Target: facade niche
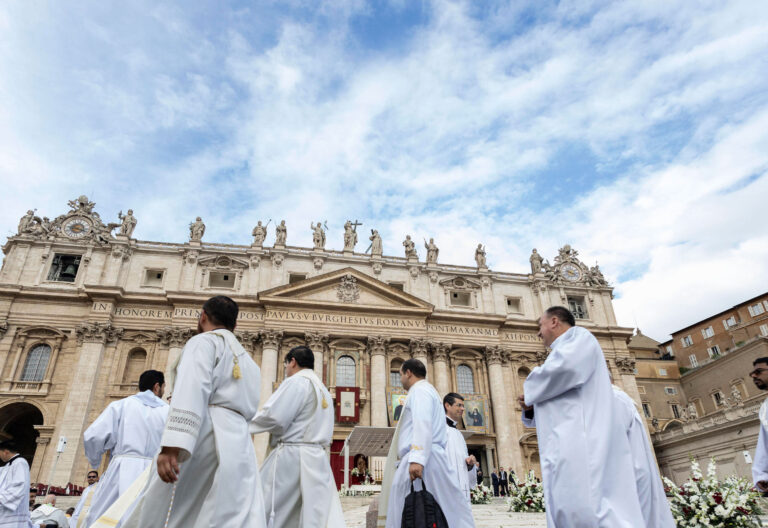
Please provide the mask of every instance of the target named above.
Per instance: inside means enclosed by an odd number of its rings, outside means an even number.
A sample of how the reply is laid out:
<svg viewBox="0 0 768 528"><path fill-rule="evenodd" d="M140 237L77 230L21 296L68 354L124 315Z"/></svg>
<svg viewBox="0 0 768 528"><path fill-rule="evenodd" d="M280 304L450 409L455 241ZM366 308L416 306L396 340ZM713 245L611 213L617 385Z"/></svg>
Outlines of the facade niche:
<svg viewBox="0 0 768 528"><path fill-rule="evenodd" d="M56 254L53 259L47 280L59 282L74 282L76 278L81 260L81 255L70 255Z"/></svg>

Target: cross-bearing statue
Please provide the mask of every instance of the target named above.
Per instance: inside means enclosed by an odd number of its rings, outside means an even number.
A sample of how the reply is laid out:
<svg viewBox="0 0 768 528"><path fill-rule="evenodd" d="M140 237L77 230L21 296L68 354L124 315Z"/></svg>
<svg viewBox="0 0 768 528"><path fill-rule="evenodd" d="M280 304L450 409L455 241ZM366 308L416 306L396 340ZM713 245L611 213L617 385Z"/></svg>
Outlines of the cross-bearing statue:
<svg viewBox="0 0 768 528"><path fill-rule="evenodd" d="M358 241L358 236L356 232L356 228L359 224L356 220L354 223L348 220L344 224L344 252L350 252L354 251L355 246Z"/></svg>
<svg viewBox="0 0 768 528"><path fill-rule="evenodd" d="M319 220L316 224L310 223L311 228L313 232L313 241L314 249L324 249L326 242L326 237L325 232Z"/></svg>
<svg viewBox="0 0 768 528"><path fill-rule="evenodd" d="M280 224L276 225L276 231L275 246L285 246L287 237L287 227L285 223L285 220L281 220Z"/></svg>
<svg viewBox="0 0 768 528"><path fill-rule="evenodd" d="M262 226L262 221L258 221L257 225L253 228L252 235L254 238L253 245L260 247L262 246L265 240L267 235L267 231L266 226Z"/></svg>
<svg viewBox="0 0 768 528"><path fill-rule="evenodd" d="M434 242L434 238L431 238L428 244L425 239L425 247L427 251L427 255L426 259L428 264L436 264L438 259L439 249Z"/></svg>
<svg viewBox="0 0 768 528"><path fill-rule="evenodd" d="M190 233L190 242L200 242L204 234L205 230L205 225L199 215L194 223L190 223L189 227Z"/></svg>
<svg viewBox="0 0 768 528"><path fill-rule="evenodd" d="M406 235L406 239L402 242L405 249L405 254L406 258L419 258L415 248L415 243L411 239L411 235Z"/></svg>
<svg viewBox="0 0 768 528"><path fill-rule="evenodd" d="M477 247L475 253L475 257L476 263L478 268L487 268L486 254L486 250L481 242Z"/></svg>
<svg viewBox="0 0 768 528"><path fill-rule="evenodd" d="M118 214L118 218L121 222L119 233L121 235L127 236L129 238L131 237L135 228L137 224L137 219L133 215L133 210L129 208L126 215L122 215L122 210Z"/></svg>

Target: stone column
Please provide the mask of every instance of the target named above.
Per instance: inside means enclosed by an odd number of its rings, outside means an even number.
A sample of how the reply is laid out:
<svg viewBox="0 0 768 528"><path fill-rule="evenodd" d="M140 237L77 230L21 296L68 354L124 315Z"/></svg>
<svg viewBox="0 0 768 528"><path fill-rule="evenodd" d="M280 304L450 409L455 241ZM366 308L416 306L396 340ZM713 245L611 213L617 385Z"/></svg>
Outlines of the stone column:
<svg viewBox="0 0 768 528"><path fill-rule="evenodd" d="M324 357L327 344L329 340L329 335L311 332L307 332L305 335L305 341L312 351L314 356L314 371L323 383L327 383L323 376Z"/></svg>
<svg viewBox="0 0 768 528"><path fill-rule="evenodd" d="M75 479L72 473L77 455L82 457L82 435L87 423L92 406L106 344L116 341L123 334L123 329L114 327L110 322L85 322L75 328L79 348L76 355L77 359L72 372L77 374L72 380L67 401L60 421L61 425L52 440L57 444L59 435L67 438L67 448L61 454L50 484L61 486Z"/></svg>
<svg viewBox="0 0 768 528"><path fill-rule="evenodd" d="M166 384L164 398L166 402L170 399L175 381L175 375L173 368L181 353L181 351L188 340L196 334L195 329L187 327L166 326L156 331L161 344L165 345L169 347L164 373Z"/></svg>
<svg viewBox="0 0 768 528"><path fill-rule="evenodd" d="M271 395L273 390L273 385L276 380L278 364L278 351L283 335L283 331L273 330L266 330L261 333L262 349L261 378L261 386L259 407L261 408ZM255 436L254 441L254 445L259 462L261 463L265 457L267 448L269 435L264 432Z"/></svg>
<svg viewBox="0 0 768 528"><path fill-rule="evenodd" d="M433 346L433 361L435 386L440 396L442 397L449 392L451 387L450 378L450 374L448 362L448 357L451 347L448 343L435 343Z"/></svg>
<svg viewBox="0 0 768 528"><path fill-rule="evenodd" d="M507 409L508 398L503 376L502 363L505 351L500 346L490 346L485 349L485 357L488 368L492 409L493 409L496 438L496 448L498 456L498 465L506 467L512 465L513 461L511 442L515 441L512 437Z"/></svg>
<svg viewBox="0 0 768 528"><path fill-rule="evenodd" d="M387 416L386 391L388 370L386 363L386 350L390 340L390 337L373 336L369 336L367 340L368 350L371 356L371 425L377 427L387 427L388 423Z"/></svg>
<svg viewBox="0 0 768 528"><path fill-rule="evenodd" d="M428 360L428 353L429 341L424 338L416 338L410 340L410 351L413 358L421 361L427 369L427 379L434 379L434 376L430 376Z"/></svg>

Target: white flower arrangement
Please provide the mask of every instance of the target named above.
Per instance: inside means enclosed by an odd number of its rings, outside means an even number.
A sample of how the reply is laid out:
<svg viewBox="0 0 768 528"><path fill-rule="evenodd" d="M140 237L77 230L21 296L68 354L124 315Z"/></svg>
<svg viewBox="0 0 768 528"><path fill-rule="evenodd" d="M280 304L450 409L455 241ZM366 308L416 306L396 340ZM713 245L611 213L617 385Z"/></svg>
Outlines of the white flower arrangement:
<svg viewBox="0 0 768 528"><path fill-rule="evenodd" d="M510 486L510 491L507 503L509 507L508 511L521 512L546 512L543 487L541 483L537 481L533 471L529 471L524 482Z"/></svg>
<svg viewBox="0 0 768 528"><path fill-rule="evenodd" d="M471 500L471 504L490 504L493 497L493 493L491 489L487 487L482 484L478 484L475 488L472 488L470 492Z"/></svg>
<svg viewBox="0 0 768 528"><path fill-rule="evenodd" d="M679 487L669 479L663 476L665 490L669 498L672 511L677 527L694 527L707 526L729 528L748 528L762 526L758 516L762 513L758 505L759 494L747 480L731 476L720 482L716 475L716 460L712 458L708 466L706 477L703 477L699 463L691 458L691 477Z"/></svg>

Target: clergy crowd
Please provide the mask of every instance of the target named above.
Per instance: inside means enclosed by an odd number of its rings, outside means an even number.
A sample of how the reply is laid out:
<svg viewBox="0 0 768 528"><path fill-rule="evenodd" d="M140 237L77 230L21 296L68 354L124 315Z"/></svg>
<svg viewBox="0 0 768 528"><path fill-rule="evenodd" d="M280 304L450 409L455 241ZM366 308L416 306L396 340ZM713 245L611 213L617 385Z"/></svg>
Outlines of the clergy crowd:
<svg viewBox="0 0 768 528"><path fill-rule="evenodd" d="M110 404L83 434L84 451L93 470L88 475L88 485L69 519L55 506L55 496L31 512L27 494L30 489L29 465L12 440L0 444L0 528L50 527L91 528L111 527L162 528L172 527L343 528L345 523L328 456L334 425L333 400L314 370L314 352L304 345L290 349L284 360L286 378L266 402L260 405L261 371L233 334L238 313L237 303L220 295L203 304L196 337L189 339L168 375L168 389L174 392L169 406L162 398L166 390L165 374L152 370L142 373L137 394ZM576 325L572 314L564 307L551 307L539 318L539 336L551 351L544 363L529 374L519 399L524 424L537 430L548 526L560 528L673 528L674 524L645 427L634 400L612 384L600 345L589 331ZM399 378L408 393L391 443L378 504L378 527L401 528L419 516L413 497L436 504L449 528L474 528L469 490L482 481L482 474L458 427L464 413L464 396L452 392L441 397L428 380L425 365L415 358L403 362ZM755 484L762 491L768 491L768 407L760 411L762 426L753 468ZM268 433L270 452L259 468L251 435ZM768 358L759 358L751 375L759 389L768 389ZM507 492L515 473L499 468L492 473L495 491ZM112 457L101 480L95 470L106 452Z"/></svg>

